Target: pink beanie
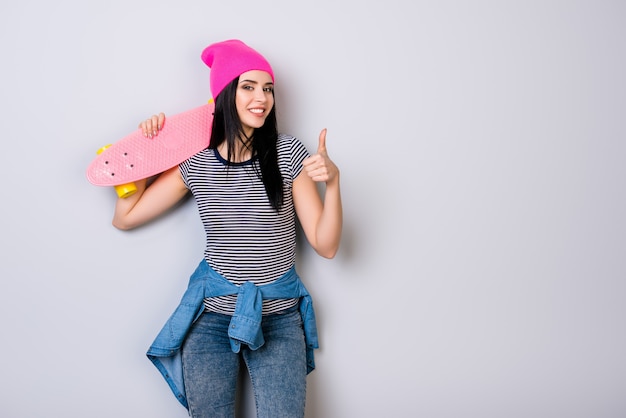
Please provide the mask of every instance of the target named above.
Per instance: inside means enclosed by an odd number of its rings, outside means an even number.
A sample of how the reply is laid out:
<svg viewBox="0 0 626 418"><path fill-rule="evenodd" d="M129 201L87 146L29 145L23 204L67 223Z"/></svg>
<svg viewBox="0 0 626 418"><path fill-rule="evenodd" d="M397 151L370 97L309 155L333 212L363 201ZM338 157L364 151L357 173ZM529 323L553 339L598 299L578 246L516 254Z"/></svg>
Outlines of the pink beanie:
<svg viewBox="0 0 626 418"><path fill-rule="evenodd" d="M271 67L269 63L262 55L239 40L234 39L212 44L204 49L201 56L202 60L207 66L211 68L210 75L210 86L213 98L217 97L224 88L228 84L243 73L252 70L260 70L268 72L274 82L274 75Z"/></svg>

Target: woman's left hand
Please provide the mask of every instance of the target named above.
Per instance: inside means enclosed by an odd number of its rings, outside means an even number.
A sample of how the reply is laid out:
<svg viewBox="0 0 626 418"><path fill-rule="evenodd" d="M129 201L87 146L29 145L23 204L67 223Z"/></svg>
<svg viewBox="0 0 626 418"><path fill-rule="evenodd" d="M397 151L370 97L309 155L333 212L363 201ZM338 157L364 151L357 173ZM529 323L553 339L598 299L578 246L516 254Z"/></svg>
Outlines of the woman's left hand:
<svg viewBox="0 0 626 418"><path fill-rule="evenodd" d="M306 173L313 181L320 182L330 182L334 180L338 177L339 171L337 167L328 156L326 145L326 128L321 131L319 138L319 143L317 153L305 159L303 162L304 169Z"/></svg>

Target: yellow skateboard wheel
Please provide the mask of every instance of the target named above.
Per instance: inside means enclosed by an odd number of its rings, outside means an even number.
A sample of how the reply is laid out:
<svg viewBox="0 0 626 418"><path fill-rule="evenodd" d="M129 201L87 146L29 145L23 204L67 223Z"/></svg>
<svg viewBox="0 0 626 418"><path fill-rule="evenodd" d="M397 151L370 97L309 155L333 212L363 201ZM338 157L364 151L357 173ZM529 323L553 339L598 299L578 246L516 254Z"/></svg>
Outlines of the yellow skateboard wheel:
<svg viewBox="0 0 626 418"><path fill-rule="evenodd" d="M121 198L126 198L130 196L135 193L137 189L134 183L129 183L127 184L120 185L114 186L114 187L118 196Z"/></svg>

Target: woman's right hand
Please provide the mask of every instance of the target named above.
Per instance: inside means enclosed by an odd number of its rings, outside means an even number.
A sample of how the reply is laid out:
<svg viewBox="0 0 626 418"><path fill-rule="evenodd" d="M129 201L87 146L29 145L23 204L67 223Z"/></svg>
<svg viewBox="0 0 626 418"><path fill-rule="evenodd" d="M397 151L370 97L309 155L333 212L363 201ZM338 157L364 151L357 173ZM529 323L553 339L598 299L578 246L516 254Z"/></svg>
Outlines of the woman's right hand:
<svg viewBox="0 0 626 418"><path fill-rule="evenodd" d="M159 131L163 128L165 121L165 114L161 112L157 115L153 115L153 116L140 123L138 127L142 129L143 135L147 138L152 138L158 135Z"/></svg>

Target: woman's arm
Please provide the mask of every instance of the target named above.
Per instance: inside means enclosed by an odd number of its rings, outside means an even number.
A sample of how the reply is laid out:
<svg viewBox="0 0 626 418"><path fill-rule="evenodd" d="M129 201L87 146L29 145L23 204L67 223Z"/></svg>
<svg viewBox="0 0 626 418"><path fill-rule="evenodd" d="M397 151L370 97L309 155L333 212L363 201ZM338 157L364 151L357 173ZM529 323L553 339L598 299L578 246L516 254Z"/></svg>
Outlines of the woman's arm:
<svg viewBox="0 0 626 418"><path fill-rule="evenodd" d="M126 198L118 198L115 208L112 224L117 228L123 230L127 230L135 228L151 221L163 214L173 207L187 194L188 190L184 183L178 166L176 166L159 175L153 183L146 187L147 180L136 182L137 192Z"/></svg>
<svg viewBox="0 0 626 418"><path fill-rule="evenodd" d="M119 229L126 230L138 227L158 217L176 205L188 192L178 166L176 166L159 175L148 187L145 179L135 183L138 191L126 198L119 198L116 203L112 225ZM166 116L162 113L149 118L138 126L143 130L144 136L151 138L158 135L158 131L162 129Z"/></svg>
<svg viewBox="0 0 626 418"><path fill-rule="evenodd" d="M326 258L334 258L339 247L342 229L342 207L340 189L340 177L338 168L328 156L325 143L326 135L326 128L320 134L317 153L303 161L304 169L293 182L293 196L296 213L308 241L318 254ZM318 192L316 182L326 182L323 201Z"/></svg>

